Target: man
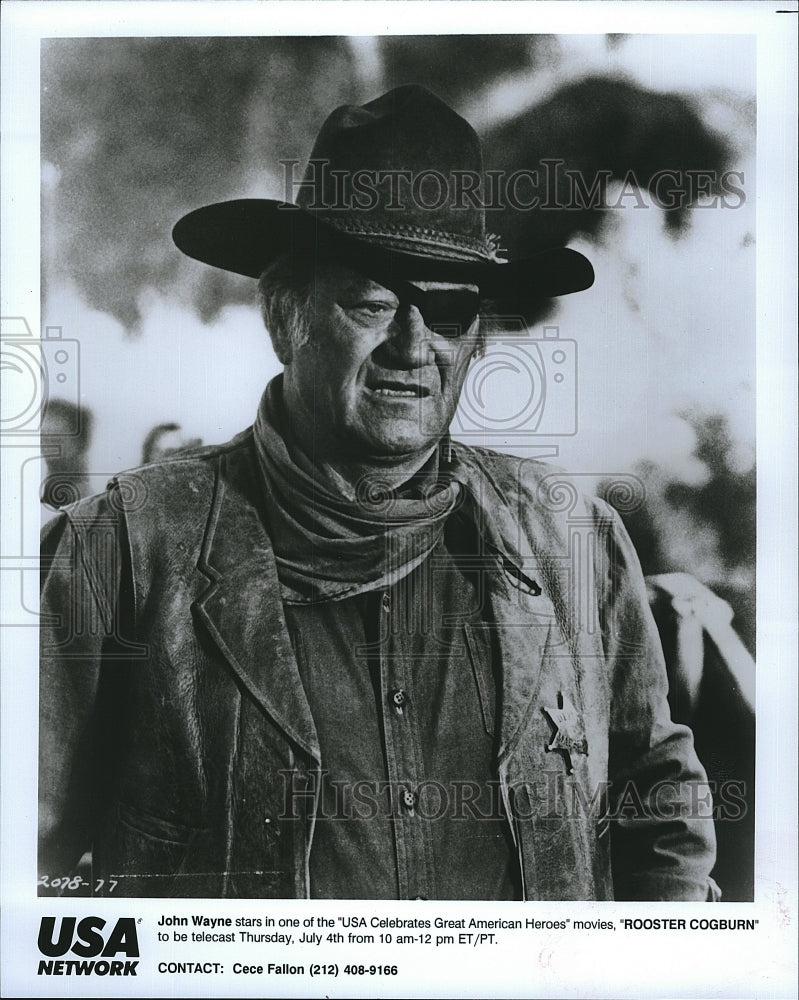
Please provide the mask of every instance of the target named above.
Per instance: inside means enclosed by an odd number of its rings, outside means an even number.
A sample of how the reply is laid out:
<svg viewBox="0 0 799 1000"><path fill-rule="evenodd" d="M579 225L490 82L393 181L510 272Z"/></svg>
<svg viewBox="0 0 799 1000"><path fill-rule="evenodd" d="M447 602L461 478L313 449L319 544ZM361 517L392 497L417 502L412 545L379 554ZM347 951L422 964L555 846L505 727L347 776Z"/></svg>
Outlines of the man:
<svg viewBox="0 0 799 1000"><path fill-rule="evenodd" d="M473 190L481 165L478 139L468 123L423 88L411 86L333 113L321 130L295 206L253 199L206 206L181 219L173 234L178 247L198 260L259 279L264 318L285 372L267 386L253 427L224 446L192 451L117 477L105 494L77 504L50 526L45 538L41 764L41 863L48 874L68 872L90 850L92 888L117 895L529 899L706 899L712 892L713 832L690 732L669 722L663 662L635 554L608 506L573 495L570 517L545 484L539 464L457 444L447 436L468 366L487 336L480 302L521 314L531 302L587 288L594 275L584 256L560 247L524 261L502 262Z"/></svg>

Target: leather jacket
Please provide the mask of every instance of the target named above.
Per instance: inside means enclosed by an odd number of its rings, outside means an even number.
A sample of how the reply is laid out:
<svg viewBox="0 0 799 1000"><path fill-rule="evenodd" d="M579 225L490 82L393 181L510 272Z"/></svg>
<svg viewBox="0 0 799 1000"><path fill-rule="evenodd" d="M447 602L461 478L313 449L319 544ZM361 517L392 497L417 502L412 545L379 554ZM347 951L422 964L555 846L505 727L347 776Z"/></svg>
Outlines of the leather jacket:
<svg viewBox="0 0 799 1000"><path fill-rule="evenodd" d="M185 453L116 477L105 493L73 504L44 528L40 695L40 871L52 876L72 871L85 851L91 851L93 886L116 896L289 898L309 896L308 861L312 845L322 755L286 628L273 554L265 523L251 430L226 445ZM491 600L501 661L500 733L496 765L527 899L705 899L716 847L703 770L695 755L690 730L670 722L663 659L636 556L615 512L600 500L581 497L565 479L537 462L457 445L459 457L490 477L504 503L496 518L526 565L522 575L500 560L490 578Z"/></svg>

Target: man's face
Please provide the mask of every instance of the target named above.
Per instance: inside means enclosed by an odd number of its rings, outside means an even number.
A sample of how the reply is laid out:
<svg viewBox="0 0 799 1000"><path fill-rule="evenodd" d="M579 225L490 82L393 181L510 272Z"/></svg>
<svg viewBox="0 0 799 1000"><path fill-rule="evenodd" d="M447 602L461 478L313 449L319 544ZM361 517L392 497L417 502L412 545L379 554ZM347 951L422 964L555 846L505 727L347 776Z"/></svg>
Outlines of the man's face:
<svg viewBox="0 0 799 1000"><path fill-rule="evenodd" d="M394 291L346 267L330 266L318 270L312 300L312 321L310 342L295 350L284 372L284 397L290 418L301 439L313 435L317 448L323 447L327 461L342 457L385 459L428 452L447 430L454 414L467 370L479 342L479 321L469 306L476 301L477 286L415 281ZM436 331L426 326L422 311Z"/></svg>

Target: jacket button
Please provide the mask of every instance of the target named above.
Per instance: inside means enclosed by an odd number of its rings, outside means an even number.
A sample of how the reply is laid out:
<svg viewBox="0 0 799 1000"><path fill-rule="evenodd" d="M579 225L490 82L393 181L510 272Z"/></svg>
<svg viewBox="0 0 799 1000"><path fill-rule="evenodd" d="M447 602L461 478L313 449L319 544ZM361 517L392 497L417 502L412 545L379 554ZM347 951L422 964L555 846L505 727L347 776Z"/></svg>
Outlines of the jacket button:
<svg viewBox="0 0 799 1000"><path fill-rule="evenodd" d="M405 789L402 794L402 803L410 812L414 809L416 802L416 796L414 792L408 789Z"/></svg>
<svg viewBox="0 0 799 1000"><path fill-rule="evenodd" d="M391 599L389 593L384 593L382 597L381 606L382 604L382 610L387 613L391 611Z"/></svg>
<svg viewBox="0 0 799 1000"><path fill-rule="evenodd" d="M407 693L402 689L398 689L393 692L391 699L392 703L398 714L402 714L405 705L407 701Z"/></svg>

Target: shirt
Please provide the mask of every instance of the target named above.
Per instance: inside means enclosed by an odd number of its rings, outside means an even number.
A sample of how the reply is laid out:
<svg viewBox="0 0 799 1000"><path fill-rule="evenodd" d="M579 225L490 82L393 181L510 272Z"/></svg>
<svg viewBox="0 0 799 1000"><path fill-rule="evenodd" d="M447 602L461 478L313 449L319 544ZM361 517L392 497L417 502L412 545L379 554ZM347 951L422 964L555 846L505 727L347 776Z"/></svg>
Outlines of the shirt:
<svg viewBox="0 0 799 1000"><path fill-rule="evenodd" d="M520 899L518 866L495 775L496 660L488 626L490 614L469 532L452 518L444 537L426 561L393 586L342 600L310 605L284 605L301 675L318 732L322 758L321 796L310 857L311 896L318 898Z"/></svg>

